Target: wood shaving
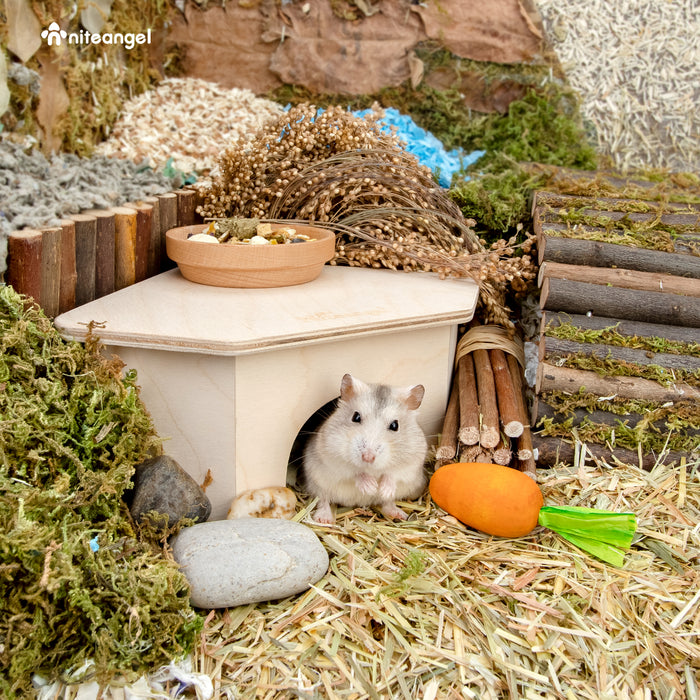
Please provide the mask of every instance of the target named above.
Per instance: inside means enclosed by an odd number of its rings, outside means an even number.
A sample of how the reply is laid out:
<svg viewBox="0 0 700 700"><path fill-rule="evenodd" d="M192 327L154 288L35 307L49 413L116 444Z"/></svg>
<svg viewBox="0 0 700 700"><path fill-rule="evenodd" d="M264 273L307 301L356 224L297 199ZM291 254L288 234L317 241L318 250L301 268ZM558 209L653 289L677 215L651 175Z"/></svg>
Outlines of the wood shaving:
<svg viewBox="0 0 700 700"><path fill-rule="evenodd" d="M272 101L257 97L251 90L237 88L227 89L197 78L167 78L156 87L126 102L109 138L96 148L98 154L127 158L139 162L146 160L156 169L162 169L172 156L172 166L185 172L207 172L213 168L222 150L237 143L283 113L282 106Z"/></svg>
<svg viewBox="0 0 700 700"><path fill-rule="evenodd" d="M581 96L583 117L593 128L600 152L611 157L616 167L624 170L636 168L666 168L677 171L697 172L700 168L700 121L697 116L698 90L700 83L700 19L696 0L617 2L578 0L562 3L555 0L536 0L549 39L572 86Z"/></svg>

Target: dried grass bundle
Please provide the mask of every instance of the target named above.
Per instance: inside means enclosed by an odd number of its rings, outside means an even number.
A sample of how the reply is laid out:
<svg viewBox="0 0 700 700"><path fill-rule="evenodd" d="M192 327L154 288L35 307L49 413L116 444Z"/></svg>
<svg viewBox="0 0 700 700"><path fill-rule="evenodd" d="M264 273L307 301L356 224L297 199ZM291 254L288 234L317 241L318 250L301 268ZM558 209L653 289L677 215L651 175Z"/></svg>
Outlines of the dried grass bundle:
<svg viewBox="0 0 700 700"><path fill-rule="evenodd" d="M208 616L195 659L198 670L214 678L216 698L455 698L512 698L692 697L699 671L700 585L700 500L699 463L659 466L648 472L623 464L584 463L585 447L580 445L576 465L539 472L546 503L635 511L639 522L638 538L622 569L613 568L583 554L554 533L538 528L529 536L513 540L494 538L470 530L426 500L402 505L414 515L407 523L395 524L360 510L344 512L333 529L313 526L331 554L331 567L325 578L299 598L214 612ZM308 504L297 518L304 519L314 504Z"/></svg>
<svg viewBox="0 0 700 700"><path fill-rule="evenodd" d="M516 255L516 239L494 243L488 251L473 230L474 221L465 218L445 190L436 183L430 170L401 148L396 138L381 132L375 120L359 118L336 106L318 114L315 106L306 104L293 107L287 114L260 130L244 148L226 150L219 161L219 173L209 187L201 191L203 203L197 211L206 218L245 217L305 221L328 226L339 233L334 263L395 269L432 271L444 275L469 276L480 283L484 320L512 328L509 311L505 306L506 288L522 293L535 276L534 265L528 255Z"/></svg>

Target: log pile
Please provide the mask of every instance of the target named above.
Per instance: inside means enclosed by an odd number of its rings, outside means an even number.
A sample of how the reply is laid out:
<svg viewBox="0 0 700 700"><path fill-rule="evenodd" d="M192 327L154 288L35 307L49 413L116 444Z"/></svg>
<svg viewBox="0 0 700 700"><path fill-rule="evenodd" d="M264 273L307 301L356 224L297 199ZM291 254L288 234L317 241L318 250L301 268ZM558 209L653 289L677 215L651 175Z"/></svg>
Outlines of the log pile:
<svg viewBox="0 0 700 700"><path fill-rule="evenodd" d="M514 466L534 477L536 467L524 391L523 365L524 359L521 343L509 339L505 329L495 326L475 326L462 337L457 349L453 382L442 431L436 453L436 468L452 462L483 462Z"/></svg>
<svg viewBox="0 0 700 700"><path fill-rule="evenodd" d="M8 257L5 281L18 292L33 297L49 318L157 274L173 266L165 254L165 232L173 227L190 225L197 222L195 189L183 189L105 210L86 210L61 220L59 226L13 231L8 238Z"/></svg>
<svg viewBox="0 0 700 700"><path fill-rule="evenodd" d="M538 243L541 320L536 394L531 416L539 465L552 465L559 459L572 460L570 440L575 433L598 456L615 456L624 461L651 467L662 452L668 462L700 450L700 205L677 202L651 202L613 198L577 197L538 191L533 201L533 220Z"/></svg>

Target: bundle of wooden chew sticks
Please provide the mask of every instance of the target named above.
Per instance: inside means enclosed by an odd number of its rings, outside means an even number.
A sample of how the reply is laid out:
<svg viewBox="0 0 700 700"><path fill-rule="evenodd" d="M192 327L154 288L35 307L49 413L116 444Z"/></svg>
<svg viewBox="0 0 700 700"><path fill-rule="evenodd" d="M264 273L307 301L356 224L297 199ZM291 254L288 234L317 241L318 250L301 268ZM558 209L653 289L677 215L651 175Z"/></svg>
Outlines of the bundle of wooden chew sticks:
<svg viewBox="0 0 700 700"><path fill-rule="evenodd" d="M536 470L527 408L524 393L524 355L521 342L509 338L505 330L497 326L473 326L462 337L457 348L453 382L436 456L436 468L452 462L485 462L512 466L534 477Z"/></svg>

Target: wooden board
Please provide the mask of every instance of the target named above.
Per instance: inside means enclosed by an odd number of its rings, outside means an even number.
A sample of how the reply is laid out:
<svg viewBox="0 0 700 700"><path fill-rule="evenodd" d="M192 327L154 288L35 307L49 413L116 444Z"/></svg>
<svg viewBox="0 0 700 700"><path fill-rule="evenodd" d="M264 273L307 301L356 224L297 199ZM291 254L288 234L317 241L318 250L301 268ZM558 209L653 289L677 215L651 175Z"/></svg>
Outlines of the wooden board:
<svg viewBox="0 0 700 700"><path fill-rule="evenodd" d="M89 320L107 322L99 335L107 344L131 347L144 347L227 355L255 353L275 347L294 346L409 328L437 326L465 322L472 318L478 295L478 286L470 280L440 279L432 273L409 273L361 268L325 266L317 280L297 286L272 289L235 289L206 286L186 281L178 270L172 270L125 288L94 302L61 315L54 322L65 337L83 340Z"/></svg>

